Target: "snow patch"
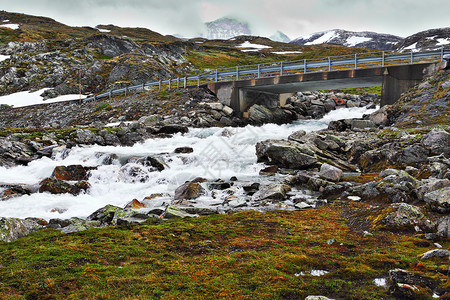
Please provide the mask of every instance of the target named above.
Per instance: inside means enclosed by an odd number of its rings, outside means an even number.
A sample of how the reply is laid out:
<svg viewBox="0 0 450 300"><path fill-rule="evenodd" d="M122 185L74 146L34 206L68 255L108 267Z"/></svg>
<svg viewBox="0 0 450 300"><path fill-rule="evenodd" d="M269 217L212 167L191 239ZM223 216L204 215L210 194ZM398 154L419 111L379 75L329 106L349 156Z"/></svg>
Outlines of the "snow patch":
<svg viewBox="0 0 450 300"><path fill-rule="evenodd" d="M376 286L385 287L387 283L386 282L386 278L375 278L373 281Z"/></svg>
<svg viewBox="0 0 450 300"><path fill-rule="evenodd" d="M355 36L351 36L353 37L349 37L346 42L346 46L348 46L352 47L358 44L370 41L372 38L363 37Z"/></svg>
<svg viewBox="0 0 450 300"><path fill-rule="evenodd" d="M11 20L4 20L3 23L6 23L10 21Z"/></svg>
<svg viewBox="0 0 450 300"><path fill-rule="evenodd" d="M293 274L297 277L300 276L308 275L307 274L314 276L318 276L316 277L322 276L330 272L323 270L312 270L310 271L309 271L297 273Z"/></svg>
<svg viewBox="0 0 450 300"><path fill-rule="evenodd" d="M111 31L107 29L103 29L97 28L97 30L103 33L110 33Z"/></svg>
<svg viewBox="0 0 450 300"><path fill-rule="evenodd" d="M445 38L439 38L438 40L437 38L438 44L435 45L438 46L446 45L450 44L450 40Z"/></svg>
<svg viewBox="0 0 450 300"><path fill-rule="evenodd" d="M310 45L321 44L325 43L329 41L335 37L336 37L336 33L334 30L332 31L327 32L320 37L313 41L307 43L304 45Z"/></svg>
<svg viewBox="0 0 450 300"><path fill-rule="evenodd" d="M75 94L65 95L50 99L44 100L40 95L48 89L43 89L33 92L25 91L12 94L0 97L0 104L5 104L16 107L21 107L33 105L38 104L44 104L64 101L71 100L79 99L79 94Z"/></svg>
<svg viewBox="0 0 450 300"><path fill-rule="evenodd" d="M257 44L253 44L247 41L243 43L240 45L236 47L241 48L250 48L259 50L264 49L272 48L272 47L264 45ZM243 49L242 51L244 51Z"/></svg>
<svg viewBox="0 0 450 300"><path fill-rule="evenodd" d="M417 42L403 49L404 50L415 50L417 47Z"/></svg>
<svg viewBox="0 0 450 300"><path fill-rule="evenodd" d="M16 30L18 29L20 25L18 24L1 24L0 27L6 27L11 29Z"/></svg>
<svg viewBox="0 0 450 300"><path fill-rule="evenodd" d="M301 51L283 51L279 52L272 52L272 53L281 55L290 54L299 54L303 52Z"/></svg>
<svg viewBox="0 0 450 300"><path fill-rule="evenodd" d="M0 55L0 62L1 62L10 58L10 56L8 55Z"/></svg>

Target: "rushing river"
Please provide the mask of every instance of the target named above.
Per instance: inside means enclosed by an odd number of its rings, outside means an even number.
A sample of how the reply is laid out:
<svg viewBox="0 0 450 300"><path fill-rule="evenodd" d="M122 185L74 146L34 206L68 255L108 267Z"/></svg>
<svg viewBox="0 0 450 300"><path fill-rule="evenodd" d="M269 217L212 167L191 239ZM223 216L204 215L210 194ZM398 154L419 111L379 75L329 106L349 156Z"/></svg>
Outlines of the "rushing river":
<svg viewBox="0 0 450 300"><path fill-rule="evenodd" d="M92 171L89 180L91 187L88 192L75 196L68 194L54 195L47 193L35 193L0 202L0 217L38 217L47 219L54 218L86 217L99 208L109 204L122 207L133 199L141 200L154 193L167 193L173 196L175 189L186 181L200 176L212 181L218 179L228 180L234 175L240 180L259 181L259 171L265 166L256 162L255 146L258 141L269 139L285 139L293 132L301 129L309 132L326 128L331 120L356 118L373 111L362 108L343 109L334 110L319 120L298 121L292 124L281 125L267 124L261 127L247 126L243 128L222 128L190 129L189 133L175 135L171 138L151 139L130 147L94 146L74 147L67 154L59 153L53 159L43 158L32 162L27 166L19 166L12 168L0 168L0 183L15 184L25 184L37 188L40 181L50 176L56 166L80 164L99 168ZM160 155L168 166L162 171L151 172L136 164L140 172L138 176L130 177L122 165L131 156L145 156ZM174 154L176 147L193 147L193 153L185 154ZM102 164L108 154L115 154L117 159L108 165ZM210 204L214 202L211 197L206 196L202 199ZM54 212L55 208L65 212L59 214Z"/></svg>

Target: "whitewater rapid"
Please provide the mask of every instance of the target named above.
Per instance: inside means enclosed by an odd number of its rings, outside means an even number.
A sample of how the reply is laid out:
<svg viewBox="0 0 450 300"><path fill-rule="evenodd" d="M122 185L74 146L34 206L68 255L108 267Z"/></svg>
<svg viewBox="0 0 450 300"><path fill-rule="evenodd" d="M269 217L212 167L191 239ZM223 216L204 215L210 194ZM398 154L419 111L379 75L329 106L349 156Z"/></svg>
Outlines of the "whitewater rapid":
<svg viewBox="0 0 450 300"><path fill-rule="evenodd" d="M76 196L68 194L35 193L0 201L0 217L12 217L23 218L30 217L67 219L73 217L86 217L96 210L108 204L122 207L134 199L141 200L154 193L165 193L173 197L175 189L186 181L200 176L212 181L220 179L227 181L234 176L241 181L259 181L259 172L265 165L256 162L255 146L257 142L268 139L285 139L292 133L300 129L310 132L326 128L331 120L357 118L374 111L363 108L343 108L331 112L319 120L297 121L291 124L280 125L268 124L260 127L248 126L241 128L209 128L203 129L191 128L187 134L177 134L170 138L149 139L132 147L110 146L77 146L66 152L57 153L53 159L45 157L32 162L27 166L19 166L11 168L0 167L0 184L26 184L37 189L40 181L50 176L56 166L80 165L95 167L88 180L92 187L87 192ZM136 156L140 157L155 156L162 158L167 165L163 171L150 172L140 164L127 164L140 170L139 177L130 177L122 165L127 159ZM175 155L174 150L180 147L192 147L193 153ZM108 165L103 164L106 157L110 157L112 153L116 159ZM202 198L206 203L213 204L214 200L207 195ZM64 213L55 213L55 208ZM162 205L156 201L154 205Z"/></svg>

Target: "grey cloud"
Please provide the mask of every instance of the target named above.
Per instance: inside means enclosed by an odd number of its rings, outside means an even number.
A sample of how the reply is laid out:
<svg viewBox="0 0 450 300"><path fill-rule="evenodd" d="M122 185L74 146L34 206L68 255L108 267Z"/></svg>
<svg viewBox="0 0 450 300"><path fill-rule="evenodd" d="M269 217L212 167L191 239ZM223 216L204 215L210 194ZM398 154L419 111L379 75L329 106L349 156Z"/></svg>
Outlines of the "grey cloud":
<svg viewBox="0 0 450 300"><path fill-rule="evenodd" d="M261 0L96 0L15 0L0 0L0 9L50 17L67 24L80 26L84 25L93 26L107 23L130 27L146 27L164 34L180 33L188 36L192 36L203 30L203 21L210 21L214 18L231 15L249 23L254 33L260 35L269 35L280 29L292 38L318 31L340 28L357 31L368 30L406 36L426 29L450 26L447 20L450 9L450 0L440 0L415 1L407 0ZM218 7L213 16L201 11L204 3Z"/></svg>

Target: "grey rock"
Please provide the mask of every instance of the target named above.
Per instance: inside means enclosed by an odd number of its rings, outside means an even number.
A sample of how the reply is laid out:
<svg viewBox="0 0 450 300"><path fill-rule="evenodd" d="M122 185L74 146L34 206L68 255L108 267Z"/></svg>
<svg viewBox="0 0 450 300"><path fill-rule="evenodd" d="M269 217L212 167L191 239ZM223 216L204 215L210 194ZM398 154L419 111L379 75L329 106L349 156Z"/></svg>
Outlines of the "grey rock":
<svg viewBox="0 0 450 300"><path fill-rule="evenodd" d="M86 221L98 221L101 225L105 226L114 225L119 225L131 223L139 223L144 221L148 218L145 214L139 213L134 210L130 209L125 209L115 206L111 205L107 205L99 209L87 217Z"/></svg>
<svg viewBox="0 0 450 300"><path fill-rule="evenodd" d="M351 121L351 128L352 130L359 129L371 129L376 128L376 126L373 121L367 120L359 120L355 119Z"/></svg>
<svg viewBox="0 0 450 300"><path fill-rule="evenodd" d="M257 143L256 148L256 153L258 158L258 162L263 162L267 164L274 165L281 167L295 169L306 169L316 164L317 160L313 151L308 146L289 141L279 140L268 140Z"/></svg>
<svg viewBox="0 0 450 300"><path fill-rule="evenodd" d="M85 130L81 129L79 129L76 131L76 135L75 139L78 143L83 144L94 144L98 139L96 135L91 131L86 129Z"/></svg>
<svg viewBox="0 0 450 300"><path fill-rule="evenodd" d="M195 182L187 182L175 189L175 195L174 199L179 201L193 199L197 198L204 194L205 190L203 188L199 183Z"/></svg>
<svg viewBox="0 0 450 300"><path fill-rule="evenodd" d="M424 201L424 196L429 193L440 189L445 187L449 187L450 185L450 180L446 179L430 179L424 184L419 186L416 190L416 194L418 199Z"/></svg>
<svg viewBox="0 0 450 300"><path fill-rule="evenodd" d="M329 180L334 182L338 182L341 178L343 173L343 171L331 165L324 163L326 164L322 164L319 174L323 179Z"/></svg>
<svg viewBox="0 0 450 300"><path fill-rule="evenodd" d="M450 135L447 131L440 129L433 129L424 137L422 141L422 145L431 151L431 154L436 155L440 155L438 154L444 153L445 156L449 157L450 155Z"/></svg>
<svg viewBox="0 0 450 300"><path fill-rule="evenodd" d="M288 140L292 141L301 142L303 141L302 138L303 137L306 135L306 131L302 130L297 130L299 131L293 132L290 136L289 134Z"/></svg>
<svg viewBox="0 0 450 300"><path fill-rule="evenodd" d="M439 189L429 193L425 194L423 198L426 203L430 205L432 209L437 211L441 213L449 213L450 211L450 187L444 187L446 188Z"/></svg>
<svg viewBox="0 0 450 300"><path fill-rule="evenodd" d="M153 115L141 117L138 121L141 125L142 124L147 127L148 126L156 126L160 124L163 120L163 119L159 114L155 114Z"/></svg>
<svg viewBox="0 0 450 300"><path fill-rule="evenodd" d="M260 186L259 191L255 193L252 197L252 200L256 201L267 200L278 201L286 199L287 195L286 194L290 189L291 188L287 185L283 184L271 184L267 185L264 185Z"/></svg>
<svg viewBox="0 0 450 300"><path fill-rule="evenodd" d="M449 250L439 249L434 249L436 250L431 250L423 254L421 258L420 259L424 260L436 257L443 258L447 257L448 258L450 259L450 252Z"/></svg>
<svg viewBox="0 0 450 300"><path fill-rule="evenodd" d="M443 217L438 221L437 232L435 233L439 236L446 238L450 238L450 216L448 215Z"/></svg>
<svg viewBox="0 0 450 300"><path fill-rule="evenodd" d="M8 242L12 242L33 232L44 228L43 225L47 223L45 220L41 219L28 218L24 220L15 218L6 218L2 217L0 220L0 241Z"/></svg>
<svg viewBox="0 0 450 300"><path fill-rule="evenodd" d="M373 113L369 116L369 120L373 122L374 124L378 126L382 125L385 126L389 125L388 112L388 110L389 106L385 106Z"/></svg>

